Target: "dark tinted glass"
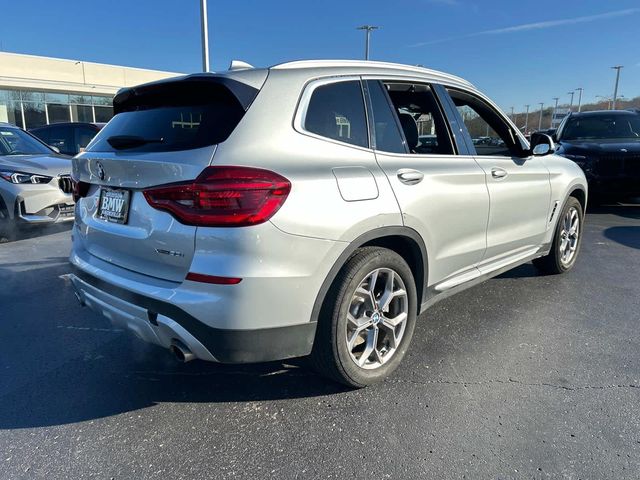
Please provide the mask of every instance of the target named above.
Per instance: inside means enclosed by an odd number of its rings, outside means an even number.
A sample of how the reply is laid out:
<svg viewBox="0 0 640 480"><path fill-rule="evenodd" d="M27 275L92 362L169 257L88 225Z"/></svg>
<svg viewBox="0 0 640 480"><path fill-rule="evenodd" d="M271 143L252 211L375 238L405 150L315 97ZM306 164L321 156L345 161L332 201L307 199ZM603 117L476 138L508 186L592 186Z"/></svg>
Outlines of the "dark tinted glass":
<svg viewBox="0 0 640 480"><path fill-rule="evenodd" d="M375 142L375 149L393 153L406 153L405 146L396 121L395 115L390 106L386 94L381 83L377 81L369 81L367 82L372 109L372 121L374 126Z"/></svg>
<svg viewBox="0 0 640 480"><path fill-rule="evenodd" d="M79 152L81 149L85 149L92 139L97 133L97 130L88 126L79 126L75 128L76 134L76 148Z"/></svg>
<svg viewBox="0 0 640 480"><path fill-rule="evenodd" d="M59 149L61 153L68 155L74 155L78 152L75 146L74 133L72 126L52 126L48 128L49 132L49 139L48 144Z"/></svg>
<svg viewBox="0 0 640 480"><path fill-rule="evenodd" d="M94 106L96 122L108 122L113 116L113 108L109 106Z"/></svg>
<svg viewBox="0 0 640 480"><path fill-rule="evenodd" d="M562 132L561 139L566 140L597 139L640 139L640 115L616 115L605 114L601 115L591 115L583 117L570 117L567 122Z"/></svg>
<svg viewBox="0 0 640 480"><path fill-rule="evenodd" d="M138 105L133 101L123 107L126 110L114 116L87 147L88 151L113 151L117 150L107 140L113 136L131 136L152 141L135 146L127 147L126 151L139 152L176 151L198 148L223 142L231 133L244 115L245 111L235 96L226 88L216 85L204 85L199 88L207 88L201 95L191 95L189 91L182 91L183 86L179 85L172 91L170 86L156 94L152 92L144 96ZM95 106L96 121L109 120L99 115L99 110L112 108Z"/></svg>
<svg viewBox="0 0 640 480"><path fill-rule="evenodd" d="M13 155L36 154L52 154L53 152L30 135L20 129L0 126L0 155Z"/></svg>
<svg viewBox="0 0 640 480"><path fill-rule="evenodd" d="M307 131L332 139L347 143L364 147L368 147L368 136L362 90L359 81L345 81L317 87L313 92L307 111L304 127Z"/></svg>

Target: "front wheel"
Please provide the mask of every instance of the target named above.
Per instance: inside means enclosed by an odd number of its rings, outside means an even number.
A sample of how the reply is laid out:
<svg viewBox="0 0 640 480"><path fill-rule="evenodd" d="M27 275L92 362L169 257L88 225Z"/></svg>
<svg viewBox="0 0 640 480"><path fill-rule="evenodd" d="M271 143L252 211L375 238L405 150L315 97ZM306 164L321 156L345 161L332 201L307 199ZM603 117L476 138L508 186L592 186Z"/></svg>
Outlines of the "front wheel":
<svg viewBox="0 0 640 480"><path fill-rule="evenodd" d="M415 326L417 311L417 299L415 282L410 268L401 256L390 250L377 247L364 247L355 252L341 270L329 291L320 316L314 347L311 356L312 363L318 372L334 380L352 387L363 387L382 380L398 367L409 345Z"/></svg>
<svg viewBox="0 0 640 480"><path fill-rule="evenodd" d="M573 197L569 197L562 211L557 225L551 250L548 255L534 260L533 262L536 267L544 273L553 274L565 273L573 267L576 261L581 243L584 217L582 207L579 201Z"/></svg>

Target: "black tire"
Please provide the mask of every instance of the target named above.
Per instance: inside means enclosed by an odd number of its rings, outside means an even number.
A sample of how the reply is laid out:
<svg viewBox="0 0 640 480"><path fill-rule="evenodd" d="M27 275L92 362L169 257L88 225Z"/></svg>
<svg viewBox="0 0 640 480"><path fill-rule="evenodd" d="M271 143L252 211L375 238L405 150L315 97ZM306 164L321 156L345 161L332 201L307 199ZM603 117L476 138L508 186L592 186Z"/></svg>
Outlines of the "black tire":
<svg viewBox="0 0 640 480"><path fill-rule="evenodd" d="M377 382L388 376L397 368L405 354L414 332L417 313L417 298L415 282L410 268L401 256L390 250L378 247L365 247L357 250L347 261L337 276L328 292L321 311L311 357L311 364L317 372L333 380L351 387L361 388ZM353 306L355 292L362 282L369 278L369 273L383 268L383 275L392 279L391 291L394 291L393 281L403 284L406 296L401 294L399 300L400 304L389 305L386 316L391 316L390 309L402 305L403 310L408 308L405 326L393 352L385 362L374 368L367 369L357 365L347 344L348 326L353 326L347 319L347 314ZM375 338L382 346L380 350L389 354L391 347L388 329L380 318L386 314L380 309L380 316L375 317L374 312L370 312L371 319L375 318L381 325L373 327L378 329ZM383 282L386 277L380 276L379 282ZM377 348L373 358L378 359ZM367 344L364 339L359 345ZM389 270L395 273L389 277ZM394 274L400 276L400 283ZM365 306L365 300L360 307ZM360 356L365 356L363 351Z"/></svg>
<svg viewBox="0 0 640 480"><path fill-rule="evenodd" d="M545 274L560 274L569 271L574 265L578 256L583 235L583 226L584 214L581 203L574 197L569 197L566 202L558 218L552 246L548 255L533 260L533 265ZM563 261L561 249L563 230L563 222L568 213L571 209L575 209L578 216L579 226L576 249L573 255L569 261Z"/></svg>

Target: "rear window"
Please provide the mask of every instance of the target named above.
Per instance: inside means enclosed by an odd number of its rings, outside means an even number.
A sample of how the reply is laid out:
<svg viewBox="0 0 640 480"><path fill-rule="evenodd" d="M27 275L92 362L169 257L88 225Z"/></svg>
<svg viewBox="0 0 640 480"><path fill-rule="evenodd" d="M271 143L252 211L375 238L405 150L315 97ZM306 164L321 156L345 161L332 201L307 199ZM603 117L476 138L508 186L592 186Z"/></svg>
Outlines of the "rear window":
<svg viewBox="0 0 640 480"><path fill-rule="evenodd" d="M102 152L120 151L143 152L157 152L195 149L220 143L226 140L238 124L245 113L244 106L228 86L210 81L201 81L191 82L181 81L172 83L152 85L125 92L114 99L116 114L87 147L87 151ZM245 85L241 85L246 98L246 89L255 90L254 97L259 91Z"/></svg>

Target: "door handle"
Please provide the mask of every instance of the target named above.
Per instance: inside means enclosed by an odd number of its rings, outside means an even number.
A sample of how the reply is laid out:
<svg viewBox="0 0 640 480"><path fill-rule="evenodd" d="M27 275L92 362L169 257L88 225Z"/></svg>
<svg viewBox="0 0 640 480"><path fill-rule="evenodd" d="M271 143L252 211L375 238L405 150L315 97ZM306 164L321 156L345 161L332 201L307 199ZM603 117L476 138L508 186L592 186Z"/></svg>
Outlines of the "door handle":
<svg viewBox="0 0 640 480"><path fill-rule="evenodd" d="M493 178L497 179L501 179L507 176L509 172L501 168L495 167L491 169L491 174Z"/></svg>
<svg viewBox="0 0 640 480"><path fill-rule="evenodd" d="M419 171L411 169L401 169L397 171L397 176L399 180L403 183L407 185L414 185L421 182L424 178L424 174Z"/></svg>

